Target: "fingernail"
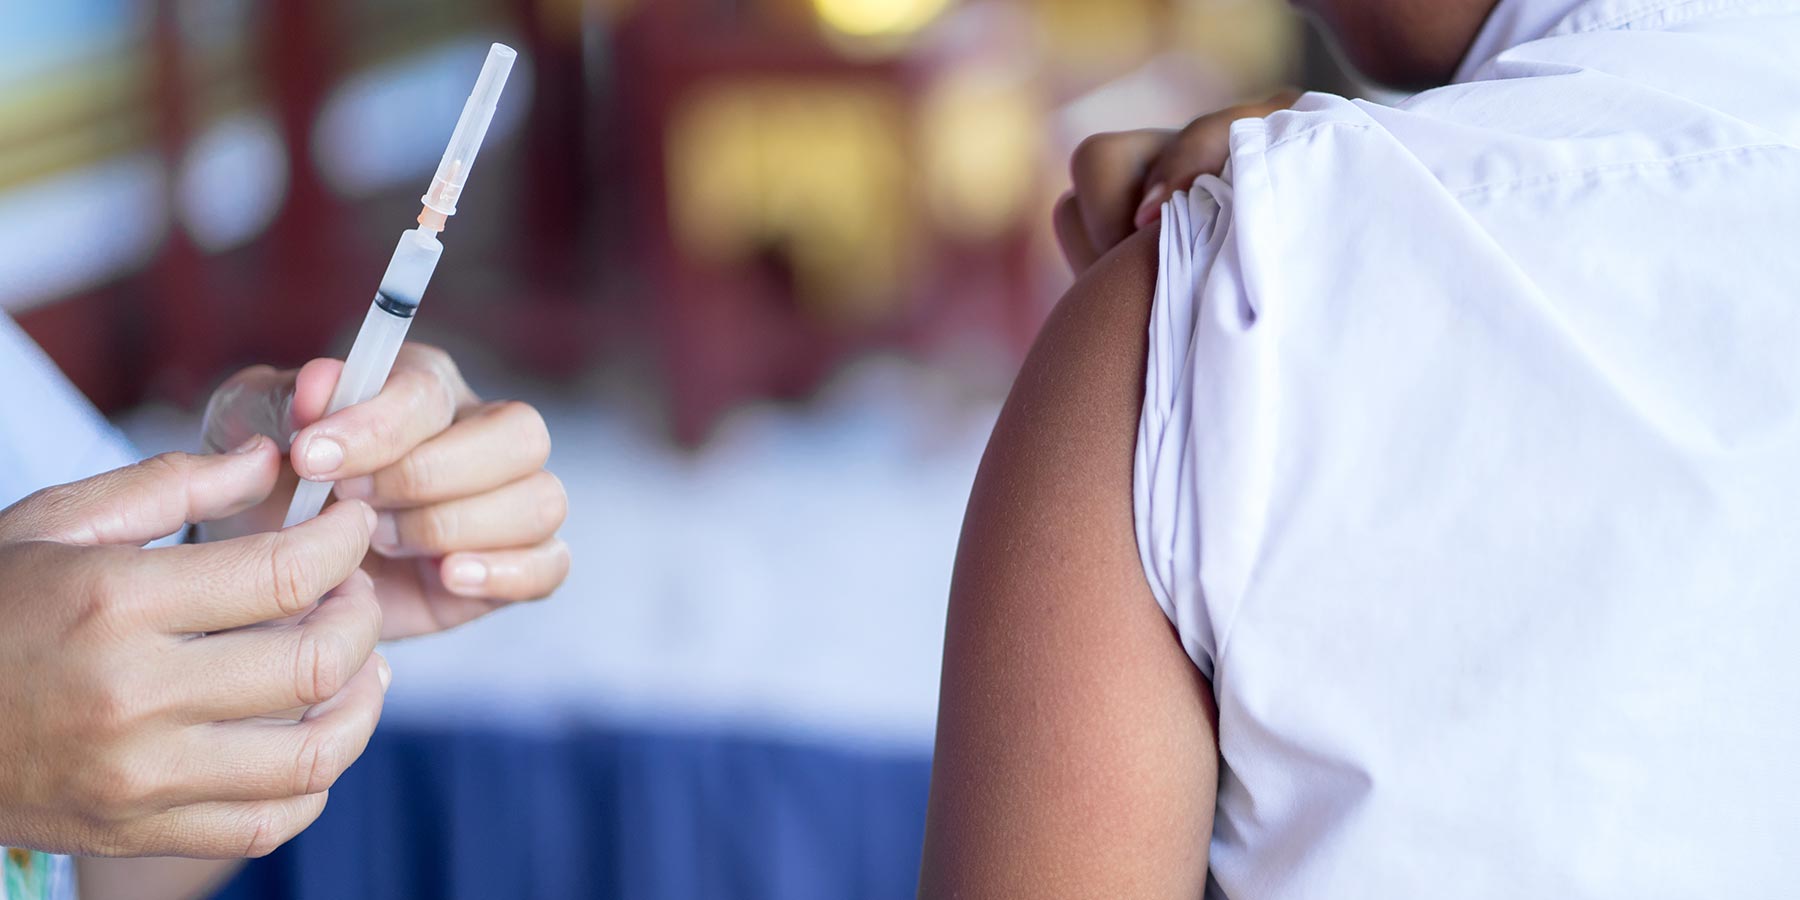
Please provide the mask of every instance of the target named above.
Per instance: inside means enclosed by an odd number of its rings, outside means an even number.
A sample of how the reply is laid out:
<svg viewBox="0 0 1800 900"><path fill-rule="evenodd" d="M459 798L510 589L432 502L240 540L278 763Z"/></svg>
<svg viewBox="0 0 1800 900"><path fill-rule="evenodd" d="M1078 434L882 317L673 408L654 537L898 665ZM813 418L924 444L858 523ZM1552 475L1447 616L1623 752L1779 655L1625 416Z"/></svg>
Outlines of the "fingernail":
<svg viewBox="0 0 1800 900"><path fill-rule="evenodd" d="M392 677L391 668L385 658L378 655L376 657L377 661L378 675L382 688L385 694L391 683Z"/></svg>
<svg viewBox="0 0 1800 900"><path fill-rule="evenodd" d="M398 549L397 523L392 513L382 513L375 516L372 528L371 546L387 555Z"/></svg>
<svg viewBox="0 0 1800 900"><path fill-rule="evenodd" d="M379 517L372 507L362 502L362 511L366 526L370 531L373 539L373 535L377 531L379 524Z"/></svg>
<svg viewBox="0 0 1800 900"><path fill-rule="evenodd" d="M309 475L315 477L328 475L342 464L345 454L343 446L334 439L320 436L309 440L304 456Z"/></svg>
<svg viewBox="0 0 1800 900"><path fill-rule="evenodd" d="M1163 195L1166 190L1166 182L1157 182L1149 188L1134 217L1134 223L1139 228L1144 227L1155 221L1160 215L1161 207L1165 199Z"/></svg>
<svg viewBox="0 0 1800 900"><path fill-rule="evenodd" d="M233 455L243 455L251 453L260 447L264 437L260 435L255 435L234 448L229 452Z"/></svg>
<svg viewBox="0 0 1800 900"><path fill-rule="evenodd" d="M446 574L446 580L449 585L456 588L471 589L478 588L484 584L488 576L488 567L481 561L475 558L463 557L451 563Z"/></svg>
<svg viewBox="0 0 1800 900"><path fill-rule="evenodd" d="M355 478L336 482L335 493L342 499L366 499L372 495L373 481L371 476L362 476Z"/></svg>

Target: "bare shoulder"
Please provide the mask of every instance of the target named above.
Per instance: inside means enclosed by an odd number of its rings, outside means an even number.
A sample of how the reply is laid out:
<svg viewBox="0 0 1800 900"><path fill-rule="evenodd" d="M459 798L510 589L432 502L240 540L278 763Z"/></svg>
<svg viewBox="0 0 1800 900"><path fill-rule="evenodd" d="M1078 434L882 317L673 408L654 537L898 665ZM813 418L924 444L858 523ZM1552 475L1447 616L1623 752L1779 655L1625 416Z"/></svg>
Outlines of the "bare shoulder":
<svg viewBox="0 0 1800 900"><path fill-rule="evenodd" d="M1132 461L1143 390L1146 335L1157 269L1158 235L1147 230L1126 241L1081 278L1052 314L1018 378L995 430L971 496L953 580L921 896L1197 896L1204 884L1216 774L1216 745L1210 694L1151 595L1137 553L1132 514Z"/></svg>
<svg viewBox="0 0 1800 900"><path fill-rule="evenodd" d="M1072 287L1049 316L1017 378L985 454L963 533L965 544L992 523L982 501L999 492L1041 508L1076 502L1089 514L1107 513L1110 537L1131 539L1131 465L1143 395L1147 332L1157 273L1158 233L1147 230L1134 235L1093 266Z"/></svg>
<svg viewBox="0 0 1800 900"><path fill-rule="evenodd" d="M1100 414L1108 425L1124 422L1128 427L1122 432L1091 435L1124 439L1127 458L1141 404L1147 328L1157 275L1158 232L1149 230L1138 232L1089 269L1068 292L1046 322L1009 398L1008 412L1054 410L1083 417ZM1032 438L1030 430L1002 428L996 430L996 439ZM1080 398L1065 396L1062 390L1079 390Z"/></svg>

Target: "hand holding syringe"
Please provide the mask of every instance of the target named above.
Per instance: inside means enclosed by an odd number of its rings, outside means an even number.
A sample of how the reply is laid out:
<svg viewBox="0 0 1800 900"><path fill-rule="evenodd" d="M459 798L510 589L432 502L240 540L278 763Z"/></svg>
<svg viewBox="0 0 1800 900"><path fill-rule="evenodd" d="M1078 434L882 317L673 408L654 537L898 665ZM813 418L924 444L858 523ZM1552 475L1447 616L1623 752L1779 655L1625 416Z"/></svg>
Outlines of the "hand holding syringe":
<svg viewBox="0 0 1800 900"><path fill-rule="evenodd" d="M456 205L490 123L516 55L511 48L494 43L460 118L428 192L423 196L418 228L403 232L328 404L326 415L373 398L385 383L443 249L436 237L456 210ZM332 489L332 482L301 480L284 521L284 528L310 519L319 513Z"/></svg>

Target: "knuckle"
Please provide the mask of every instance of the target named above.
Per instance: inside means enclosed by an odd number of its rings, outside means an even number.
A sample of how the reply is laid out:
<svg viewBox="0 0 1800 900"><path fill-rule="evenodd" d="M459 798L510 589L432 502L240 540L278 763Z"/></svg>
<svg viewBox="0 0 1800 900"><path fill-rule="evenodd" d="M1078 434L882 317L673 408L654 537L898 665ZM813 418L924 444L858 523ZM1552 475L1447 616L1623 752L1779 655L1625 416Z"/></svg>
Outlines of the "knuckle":
<svg viewBox="0 0 1800 900"><path fill-rule="evenodd" d="M459 516L450 505L439 505L397 514L396 522L401 544L413 550L431 553L444 552L455 544L462 529Z"/></svg>
<svg viewBox="0 0 1800 900"><path fill-rule="evenodd" d="M101 740L108 740L129 734L140 718L142 707L133 690L121 684L119 679L102 677L87 692L86 705L88 713L85 719L90 735Z"/></svg>
<svg viewBox="0 0 1800 900"><path fill-rule="evenodd" d="M115 552L115 548L83 548L75 560L53 558L49 561L68 573L69 604L59 617L64 616L62 638L67 648L91 664L112 658L142 630L145 604L138 600L137 593L143 587L134 584L128 566L118 564L118 557L131 551ZM97 673L104 670L89 668Z"/></svg>
<svg viewBox="0 0 1800 900"><path fill-rule="evenodd" d="M447 352L439 350L436 366L447 383L458 386L465 384L460 368L453 357Z"/></svg>
<svg viewBox="0 0 1800 900"><path fill-rule="evenodd" d="M105 748L133 735L147 716L153 711L147 697L149 689L142 685L144 679L116 663L116 655L102 651L98 656L85 648L74 649L89 661L84 671L71 682L73 703L76 712L68 720L73 732L88 747Z"/></svg>
<svg viewBox="0 0 1800 900"><path fill-rule="evenodd" d="M319 633L303 628L296 644L294 670L295 697L305 706L321 703L336 695L348 681L350 652L346 641L335 634Z"/></svg>
<svg viewBox="0 0 1800 900"><path fill-rule="evenodd" d="M1083 139L1077 146L1071 157L1072 170L1078 175L1089 166L1105 165L1117 152L1120 135L1112 132L1103 132L1091 135Z"/></svg>
<svg viewBox="0 0 1800 900"><path fill-rule="evenodd" d="M1185 138L1198 134L1210 133L1221 125L1236 120L1244 107L1234 106L1212 112L1193 119L1179 131L1178 139Z"/></svg>
<svg viewBox="0 0 1800 900"><path fill-rule="evenodd" d="M86 588L81 594L83 601L79 616L85 623L107 632L115 631L132 609L133 581L121 566L102 564L90 567L86 575Z"/></svg>
<svg viewBox="0 0 1800 900"><path fill-rule="evenodd" d="M299 795L316 794L330 789L348 766L349 762L343 742L333 734L315 728L302 740L294 767L293 793Z"/></svg>
<svg viewBox="0 0 1800 900"><path fill-rule="evenodd" d="M416 452L407 455L394 467L390 476L391 493L395 499L417 499L434 496L438 480L435 467L429 452Z"/></svg>
<svg viewBox="0 0 1800 900"><path fill-rule="evenodd" d="M1228 143L1228 135L1208 129L1185 131L1158 160L1159 167L1166 169L1179 169L1202 163L1207 157L1226 150Z"/></svg>
<svg viewBox="0 0 1800 900"><path fill-rule="evenodd" d="M75 797L78 803L90 816L101 822L114 822L129 818L140 808L155 786L153 781L142 767L109 760L92 763L84 768L84 776L75 785Z"/></svg>
<svg viewBox="0 0 1800 900"><path fill-rule="evenodd" d="M345 604L354 615L346 626L346 631L368 639L372 643L381 634L382 618L381 607L368 576L359 569L334 594L334 603ZM365 662L367 658L354 658L345 661L345 676L346 680ZM354 644L355 638L351 638L350 643Z"/></svg>
<svg viewBox="0 0 1800 900"><path fill-rule="evenodd" d="M431 409L436 416L436 422L440 431L454 423L463 389L461 379L451 365L450 371L439 378L436 383L437 392Z"/></svg>
<svg viewBox="0 0 1800 900"><path fill-rule="evenodd" d="M159 479L164 478L178 479L185 477L192 465L193 459L189 454L177 451L172 451L149 457L138 464L144 472Z"/></svg>
<svg viewBox="0 0 1800 900"><path fill-rule="evenodd" d="M268 537L266 551L270 571L269 582L271 597L283 615L294 615L306 609L316 598L312 596L307 562L289 535L278 533Z"/></svg>
<svg viewBox="0 0 1800 900"><path fill-rule="evenodd" d="M430 359L432 368L440 374L442 383L448 388L459 388L465 384L459 367L451 354L444 350L434 346L429 348L432 352ZM456 391L452 390L452 396Z"/></svg>
<svg viewBox="0 0 1800 900"><path fill-rule="evenodd" d="M383 416L366 416L357 425L363 436L362 443L380 453L393 453L398 451L402 442L402 432L394 420ZM350 441L356 440L353 436Z"/></svg>
<svg viewBox="0 0 1800 900"><path fill-rule="evenodd" d="M305 823L296 824L282 814L280 807L268 806L249 813L246 821L242 827L245 834L240 855L246 858L262 858L273 852L294 836Z"/></svg>
<svg viewBox="0 0 1800 900"><path fill-rule="evenodd" d="M196 457L180 452L168 452L151 457L138 463L139 471L148 480L163 484L187 486L196 474ZM175 492L159 491L154 494L155 504L145 512L157 518L180 518L185 511L181 507L181 501L176 497L187 494L187 489ZM113 514L124 518L122 513Z"/></svg>
<svg viewBox="0 0 1800 900"><path fill-rule="evenodd" d="M419 366L406 372L409 387L422 410L442 419L446 424L454 413L461 383L460 373L448 354L436 347L422 347L416 361Z"/></svg>
<svg viewBox="0 0 1800 900"><path fill-rule="evenodd" d="M328 793L323 792L302 798L300 808L283 815L277 815L272 818L271 833L279 839L275 841L276 848L290 840L318 819L325 809L328 799Z"/></svg>
<svg viewBox="0 0 1800 900"><path fill-rule="evenodd" d="M268 814L258 814L253 816L249 824L249 835L246 841L241 855L245 858L254 859L265 857L279 847L282 842L275 834L275 823Z"/></svg>

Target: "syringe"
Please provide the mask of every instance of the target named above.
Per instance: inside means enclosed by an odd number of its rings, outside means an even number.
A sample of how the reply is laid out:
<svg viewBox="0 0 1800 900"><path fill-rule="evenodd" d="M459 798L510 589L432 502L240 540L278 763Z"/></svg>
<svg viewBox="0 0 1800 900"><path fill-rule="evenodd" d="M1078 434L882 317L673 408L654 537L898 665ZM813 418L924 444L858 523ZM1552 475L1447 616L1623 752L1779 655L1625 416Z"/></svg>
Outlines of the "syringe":
<svg viewBox="0 0 1800 900"><path fill-rule="evenodd" d="M385 383L443 249L436 237L456 210L456 204L487 131L516 56L513 49L498 43L492 45L476 84L465 105L428 192L421 199L424 206L418 218L419 227L403 232L327 406L327 415L373 398ZM302 480L297 487L283 528L309 520L321 511L334 483Z"/></svg>

